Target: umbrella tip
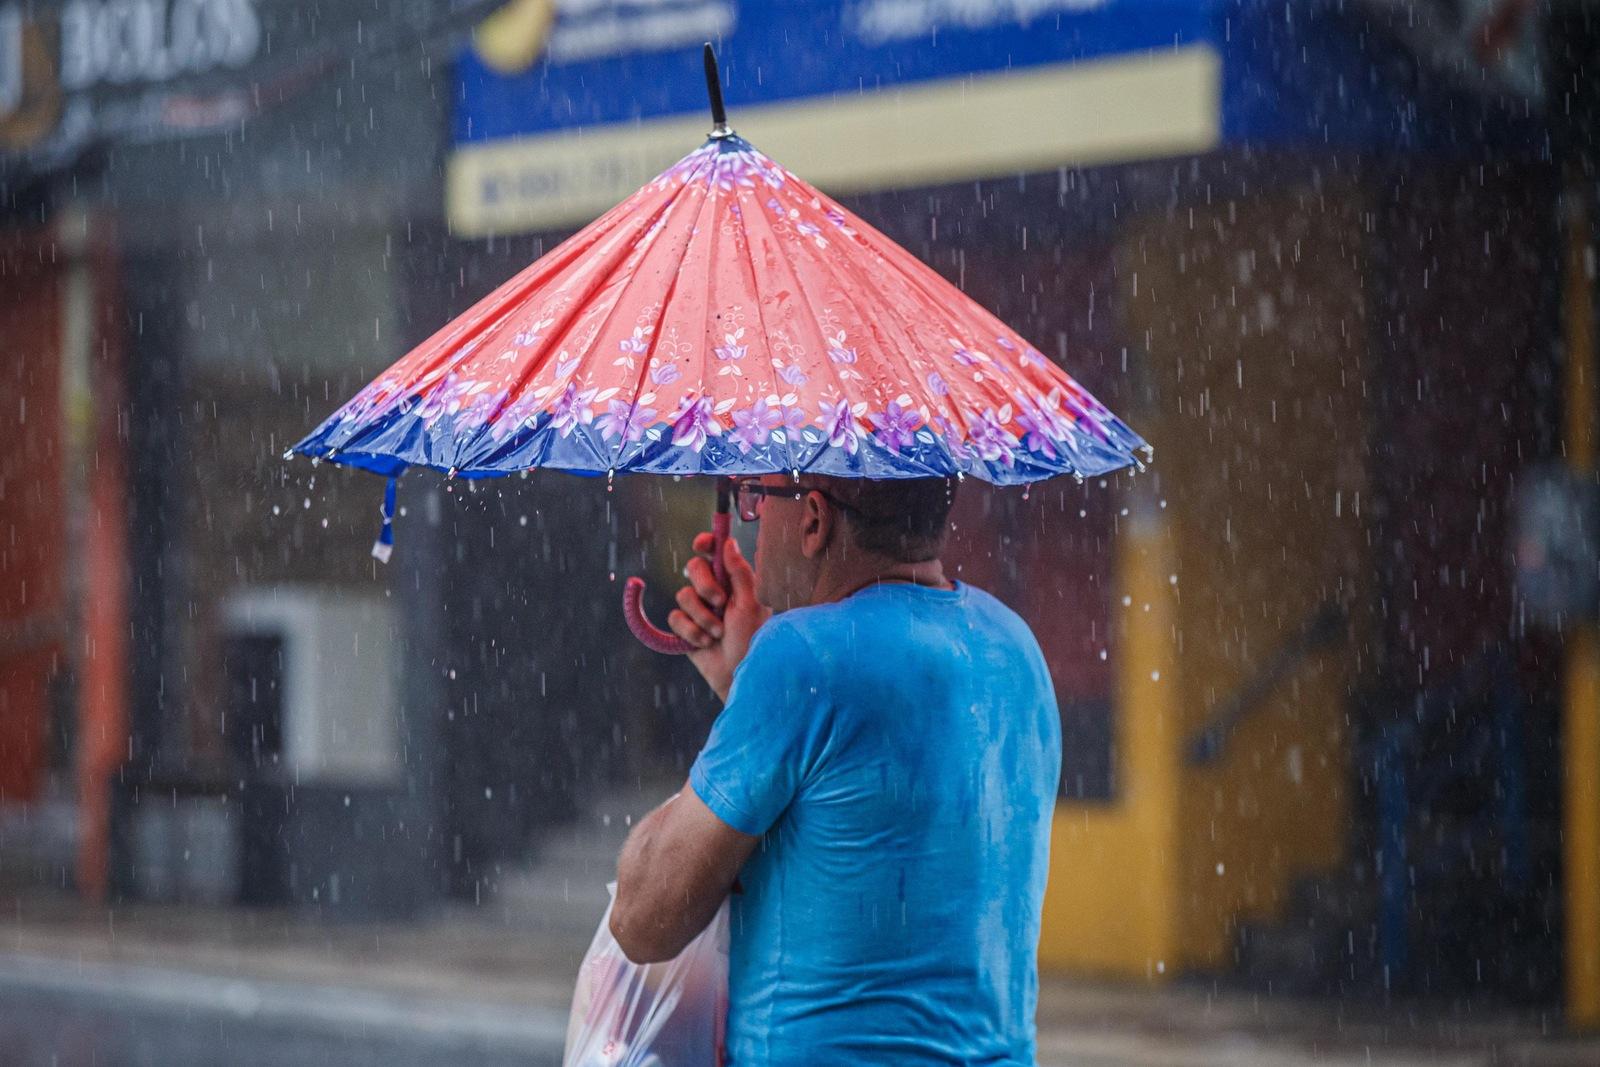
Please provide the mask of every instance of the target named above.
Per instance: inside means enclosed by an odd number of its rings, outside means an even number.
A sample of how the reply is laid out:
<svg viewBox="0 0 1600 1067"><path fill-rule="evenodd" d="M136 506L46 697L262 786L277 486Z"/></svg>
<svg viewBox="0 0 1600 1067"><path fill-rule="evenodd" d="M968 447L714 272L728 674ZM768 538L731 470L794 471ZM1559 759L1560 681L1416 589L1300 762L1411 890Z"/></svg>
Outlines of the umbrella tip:
<svg viewBox="0 0 1600 1067"><path fill-rule="evenodd" d="M720 74L714 50L711 42L705 42L703 50L704 68L713 126L710 136L715 139L727 138L733 134L727 122L722 94Z"/></svg>

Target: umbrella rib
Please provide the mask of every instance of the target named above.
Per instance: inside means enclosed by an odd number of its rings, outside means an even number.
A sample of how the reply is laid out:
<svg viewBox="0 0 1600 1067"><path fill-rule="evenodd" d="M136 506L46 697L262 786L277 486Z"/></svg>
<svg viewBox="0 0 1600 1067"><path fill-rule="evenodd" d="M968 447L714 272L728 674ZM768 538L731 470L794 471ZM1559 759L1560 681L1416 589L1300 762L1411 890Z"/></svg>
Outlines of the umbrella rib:
<svg viewBox="0 0 1600 1067"><path fill-rule="evenodd" d="M885 324L895 325L909 344L901 346L882 346L884 352L913 350L919 347L920 343L908 320L896 310L892 301L877 299L868 301L873 313L870 319L863 318L876 333L884 329ZM856 289L864 295L880 294L880 287L872 285L856 256L839 255L842 271L852 276L857 283ZM921 305L929 307L934 315L939 315L943 308L943 303L922 300ZM957 458L946 445L942 445L953 467L959 472L961 466ZM942 315L939 320L946 333L961 332ZM942 410L952 416L960 418L958 406L947 402ZM892 269L893 265L885 263L892 278L905 283L901 272ZM863 242L862 246L884 263L884 258L877 249ZM847 292L846 298L861 316L862 306ZM946 472L938 471L919 463L932 476L947 476ZM915 380L908 362L905 369L915 385ZM836 204L832 204L838 210L844 210Z"/></svg>
<svg viewBox="0 0 1600 1067"><path fill-rule="evenodd" d="M749 269L751 291L755 299L757 317L760 323L767 367L765 373L771 375L773 370L770 342L771 338L766 325L766 318L762 311L763 302L753 242L747 224L745 238L746 263ZM786 416L781 426L784 439L784 447L788 460L786 467L792 471L799 469L792 437L799 430L789 427ZM774 374L773 390L780 398L780 411L787 412L787 406L782 403L781 398L784 394L780 392L778 383ZM758 203L754 208L756 215L760 215L761 209ZM747 213L741 207L741 218Z"/></svg>
<svg viewBox="0 0 1600 1067"><path fill-rule="evenodd" d="M871 243L864 242L884 265L887 271L921 298L920 304L932 310L942 331L949 337L968 332L961 324L943 313L945 303L953 299L949 293L933 293L900 265L883 253L876 240ZM952 402L946 406L964 437L971 439L971 426L960 405ZM862 223L865 232L878 240L888 240L872 228ZM957 300L970 301L970 297L951 286ZM956 462L956 456L951 455L952 463Z"/></svg>
<svg viewBox="0 0 1600 1067"><path fill-rule="evenodd" d="M684 243L684 255L679 257L679 269L674 271L661 300L660 309L653 325L650 344L643 358L630 403L628 418L624 431L616 446L612 459L613 470L621 461L623 452L627 446L626 430L632 423L646 379L652 369L663 332L661 328L667 317L668 309L677 291L682 272L682 261L693 238L694 227L691 227L690 237ZM688 193L691 184L702 172L705 161L695 168L684 181L673 200ZM695 222L699 221L706 197L702 198L700 206L696 209Z"/></svg>
<svg viewBox="0 0 1600 1067"><path fill-rule="evenodd" d="M945 302L953 299L966 302L979 314L991 320L991 327L1013 333L991 312L974 301L947 279L926 267L870 225L862 223L862 234L872 237L872 248L889 271L923 298L922 302L931 308L942 309ZM950 411L960 423L963 434L970 440L972 427L957 404L950 404ZM941 316L942 323L952 336L965 332L964 328ZM981 460L993 476L995 461ZM928 282L937 280L946 291L942 292ZM1068 459L1072 471L1078 472L1077 464ZM1013 402L1013 397L1007 396L1004 402ZM994 356L997 361L1006 357ZM1058 367L1060 374L1067 373ZM1015 374L1021 368L1013 368Z"/></svg>
<svg viewBox="0 0 1600 1067"><path fill-rule="evenodd" d="M501 413L522 395L537 375L548 363L553 353L560 351L560 342L565 338L590 297L603 286L606 279L612 277L614 271L609 270L597 273L597 280L587 288L581 299L574 299L559 323L555 323L539 359L530 359L517 376L515 383L507 388L505 397L497 407L458 452L464 461L467 457L480 458L476 454L484 439ZM675 195L665 198L656 212L648 218L646 230L669 211L676 199ZM601 220L613 215L619 220L626 217L625 213L619 214L621 204ZM614 224L601 237L610 237L618 228ZM600 243L598 239L586 247L591 248ZM563 267L573 264L571 256ZM620 260L625 263L628 255L624 253ZM528 296L523 296L518 303L525 301Z"/></svg>
<svg viewBox="0 0 1600 1067"><path fill-rule="evenodd" d="M714 348L710 335L710 323L713 312L713 296L712 283L716 277L716 270L718 245L714 238L715 220L712 206L716 197L718 164L722 158L720 148L713 156L713 162L706 195L702 201L694 230L699 231L699 222L711 219L707 232L708 249L705 262L707 295L702 312L702 324L698 334L701 340L699 396L695 403L703 399L709 400L715 391L710 388L708 375L712 368L708 361ZM706 470L705 446L710 444L708 432L708 439L696 455L697 473L721 473ZM710 427L718 426L714 403L708 418Z"/></svg>
<svg viewBox="0 0 1600 1067"><path fill-rule="evenodd" d="M827 350L827 340L822 332L821 319L817 311L817 305L787 257L779 255L776 260L786 272L797 293L808 309L809 319L820 345L819 356L838 386L841 402L853 408L848 381L840 374ZM823 443L805 465L798 467L803 470L808 468L822 458L832 446L827 439L827 425L823 422ZM776 235L764 213L757 212L760 221L776 244Z"/></svg>
<svg viewBox="0 0 1600 1067"><path fill-rule="evenodd" d="M544 265L542 260L531 265L508 282L504 283L477 303L485 303L499 299L503 290L511 287L515 294L499 301L509 309L492 318L473 325L477 328L460 330L449 342L459 346L464 338L486 340L514 316L530 292L575 263L617 228L617 223L626 216L613 209L589 226L590 240L563 254L562 261ZM482 345L474 345L470 351L458 351L425 389L420 388L411 395L419 398L438 385L453 371L479 352ZM458 455L465 455L476 445L479 434L475 434L457 450ZM486 427L502 407L504 403L485 422ZM432 342L431 338L418 348L425 349ZM508 389L508 401L511 394L517 390Z"/></svg>
<svg viewBox="0 0 1600 1067"><path fill-rule="evenodd" d="M868 330L882 353L886 354L891 350L889 346L882 343L882 328L876 317L865 314L863 304L858 302L850 286L840 286L839 290L842 298ZM872 287L864 283L868 280L862 276L849 256L840 257L844 273L852 274L862 292L871 292ZM821 266L824 258L812 254L808 249L807 254ZM940 473L919 463L930 476L936 476ZM888 400L894 398L886 398L884 402L887 407ZM828 274L833 272L823 271Z"/></svg>
<svg viewBox="0 0 1600 1067"><path fill-rule="evenodd" d="M640 252L635 268L620 285L610 308L594 334L595 344L607 332L620 309L627 303L625 298L643 273L641 267L667 231L666 221L688 187L687 182L664 200L663 208L650 221L644 232L648 241L634 247ZM643 361L644 367L635 383L629 410L630 424L644 376L648 371L650 356L654 349L654 340ZM608 469L614 469L621 450L626 445L626 423L624 432L608 462ZM592 349L580 357L587 362L595 355ZM608 280L616 275L615 269L605 275ZM619 269L628 262L625 258ZM673 286L677 280L674 274ZM699 172L697 168L691 175Z"/></svg>
<svg viewBox="0 0 1600 1067"><path fill-rule="evenodd" d="M870 332L882 352L888 353L892 347L880 343L884 328L875 314L870 316L865 313L865 304L858 302L850 286L839 286L840 296ZM824 269L819 272L826 276L837 276L841 274L849 274L863 293L871 294L874 289L852 256L836 256L843 268L837 272ZM802 182L799 185L826 207L830 207L847 215L839 205L812 187ZM938 471L918 461L915 466L921 467L929 476L945 476L945 472ZM826 264L822 257L805 248L805 254L821 267L826 268ZM904 330L906 336L915 346L916 336L909 330ZM955 455L950 455L951 465L959 470ZM877 250L867 245L866 250L875 254ZM841 234L837 236L841 242L846 238ZM903 455L899 455L902 460L908 459ZM892 311L888 317L895 318Z"/></svg>

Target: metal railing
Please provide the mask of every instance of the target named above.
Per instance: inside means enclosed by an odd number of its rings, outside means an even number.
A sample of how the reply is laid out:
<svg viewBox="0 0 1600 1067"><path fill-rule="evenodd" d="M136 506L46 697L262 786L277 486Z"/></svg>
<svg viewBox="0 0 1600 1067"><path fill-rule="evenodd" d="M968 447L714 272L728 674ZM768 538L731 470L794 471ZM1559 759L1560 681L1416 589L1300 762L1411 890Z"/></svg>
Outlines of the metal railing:
<svg viewBox="0 0 1600 1067"><path fill-rule="evenodd" d="M1209 723L1193 736L1188 744L1187 761L1192 766L1205 766L1219 761L1225 753L1227 745L1242 723L1255 713L1269 695L1317 652L1342 642L1346 637L1347 612L1334 600L1321 603L1248 680L1215 707Z"/></svg>

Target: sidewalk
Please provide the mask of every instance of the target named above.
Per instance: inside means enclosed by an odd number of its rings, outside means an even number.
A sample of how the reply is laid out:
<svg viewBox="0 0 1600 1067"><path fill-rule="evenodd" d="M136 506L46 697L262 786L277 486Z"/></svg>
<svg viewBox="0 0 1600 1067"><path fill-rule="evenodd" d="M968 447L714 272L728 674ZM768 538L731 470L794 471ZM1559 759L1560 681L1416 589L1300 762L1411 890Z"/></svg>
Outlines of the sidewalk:
<svg viewBox="0 0 1600 1067"><path fill-rule="evenodd" d="M560 920L540 923L523 912L452 906L421 923L402 925L334 925L287 912L146 905L104 909L45 893L9 894L0 913L0 1004L33 997L56 1003L103 1003L131 1011L250 1021L250 1025L367 1035L393 1042L443 1042L486 1052L482 1062L558 1063L573 975L605 900L599 890L592 901L577 900ZM1450 1009L1343 1007L1332 1002L1265 999L1239 993L1212 993L1188 983L1155 990L1047 977L1041 988L1039 1062L1047 1067L1183 1067L1293 1065L1408 1067L1412 1065L1561 1067L1600 1064L1600 1043L1561 1039L1554 1018ZM576 919L590 909L595 917L582 927Z"/></svg>

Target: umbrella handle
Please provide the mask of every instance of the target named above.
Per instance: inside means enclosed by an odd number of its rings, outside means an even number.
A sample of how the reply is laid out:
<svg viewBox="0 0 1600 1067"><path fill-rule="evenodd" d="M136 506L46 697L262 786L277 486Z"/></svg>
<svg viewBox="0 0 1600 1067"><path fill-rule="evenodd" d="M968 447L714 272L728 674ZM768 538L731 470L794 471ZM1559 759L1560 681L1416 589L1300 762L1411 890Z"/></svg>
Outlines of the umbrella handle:
<svg viewBox="0 0 1600 1067"><path fill-rule="evenodd" d="M641 602L645 587L644 580L636 576L628 578L625 583L623 597L623 613L630 630L639 641L652 651L669 655L682 655L692 650L692 646L674 634L662 630L653 625L644 615Z"/></svg>
<svg viewBox="0 0 1600 1067"><path fill-rule="evenodd" d="M628 578L624 585L623 602L624 618L635 637L648 648L661 654L676 655L686 654L694 650L692 646L676 635L654 626L643 613L642 604L645 582L637 576ZM731 491L726 480L719 480L717 508L713 523L713 548L712 555L713 573L720 587L727 588L724 547L730 535L731 525Z"/></svg>

